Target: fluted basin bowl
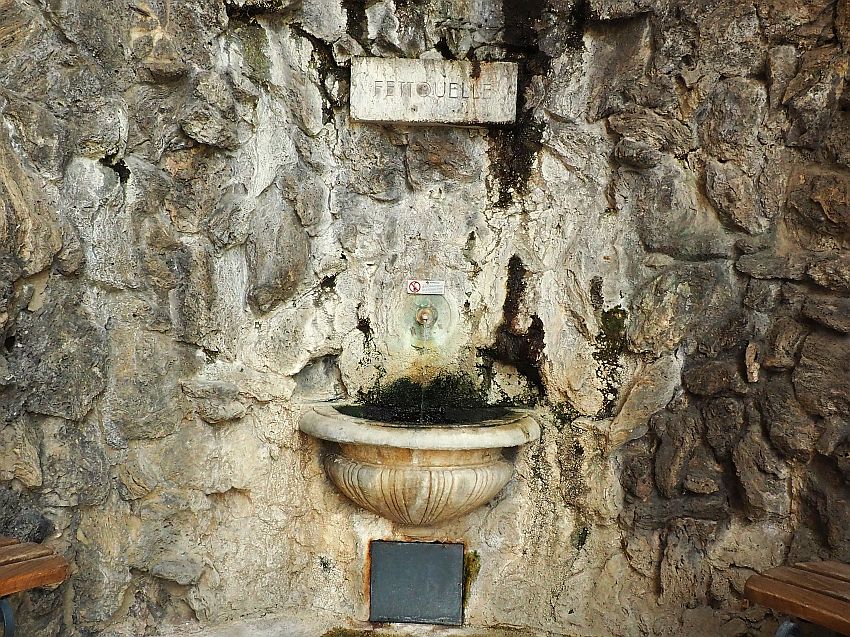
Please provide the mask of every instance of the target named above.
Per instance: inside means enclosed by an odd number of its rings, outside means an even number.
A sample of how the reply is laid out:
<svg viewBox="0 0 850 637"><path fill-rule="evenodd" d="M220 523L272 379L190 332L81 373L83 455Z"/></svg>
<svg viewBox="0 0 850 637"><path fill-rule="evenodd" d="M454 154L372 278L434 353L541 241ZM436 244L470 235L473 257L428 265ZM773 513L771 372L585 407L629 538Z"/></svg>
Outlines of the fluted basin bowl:
<svg viewBox="0 0 850 637"><path fill-rule="evenodd" d="M485 419L465 418L462 422L423 426L416 426L409 423L382 422L352 415L354 406L322 404L309 406L301 416L299 428L310 436L338 444L325 458L325 468L331 480L342 493L361 507L405 526L431 526L463 515L490 501L512 479L513 465L502 454L504 449L521 446L540 437L540 428L531 416L521 410L507 409L484 411Z"/></svg>

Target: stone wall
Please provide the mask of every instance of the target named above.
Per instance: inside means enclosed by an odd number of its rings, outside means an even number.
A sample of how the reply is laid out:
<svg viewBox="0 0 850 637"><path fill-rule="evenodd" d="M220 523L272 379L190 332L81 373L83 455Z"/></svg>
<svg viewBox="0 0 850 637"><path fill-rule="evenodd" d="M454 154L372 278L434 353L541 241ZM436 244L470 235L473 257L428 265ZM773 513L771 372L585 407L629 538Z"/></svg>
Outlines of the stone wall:
<svg viewBox="0 0 850 637"><path fill-rule="evenodd" d="M465 620L472 625L563 635L771 634L774 618L741 600L743 582L753 571L800 558L850 558L850 94L847 90L850 8L845 0L533 0L206 0L172 1L0 0L0 532L50 542L74 564L68 585L15 597L24 635L146 635L178 622L210 624L273 613L345 626L369 616L363 580L368 541L410 534L352 505L332 490L320 466L320 446L296 431L300 403L355 396L398 378L426 379L442 372L475 376L493 400L535 404L543 427L542 441L519 454L517 479L488 507L423 536L465 541L480 567L469 585ZM470 129L353 124L346 108L351 55L517 61L520 65L519 119L515 126ZM420 357L403 344L411 313L402 284L410 275L445 279L451 323L440 350Z"/></svg>

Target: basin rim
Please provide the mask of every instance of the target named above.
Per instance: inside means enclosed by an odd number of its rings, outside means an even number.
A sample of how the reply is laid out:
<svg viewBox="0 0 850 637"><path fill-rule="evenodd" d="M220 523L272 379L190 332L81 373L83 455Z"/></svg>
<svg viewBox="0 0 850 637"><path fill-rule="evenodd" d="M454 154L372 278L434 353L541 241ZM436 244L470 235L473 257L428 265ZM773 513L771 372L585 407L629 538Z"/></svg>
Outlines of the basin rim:
<svg viewBox="0 0 850 637"><path fill-rule="evenodd" d="M346 415L336 410L335 406L345 406L351 403L323 403L308 405L299 419L299 430L316 438L339 443L360 444L410 449L451 450L505 448L520 446L540 438L540 427L527 410L511 408L504 417L487 421L487 426L453 426L397 427L366 419Z"/></svg>

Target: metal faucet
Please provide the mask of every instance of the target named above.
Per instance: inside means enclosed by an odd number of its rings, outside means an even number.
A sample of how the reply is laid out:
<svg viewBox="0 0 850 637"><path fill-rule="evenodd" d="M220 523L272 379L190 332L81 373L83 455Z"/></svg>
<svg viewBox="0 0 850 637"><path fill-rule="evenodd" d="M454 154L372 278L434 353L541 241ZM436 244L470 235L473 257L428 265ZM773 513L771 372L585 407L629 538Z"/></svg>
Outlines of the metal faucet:
<svg viewBox="0 0 850 637"><path fill-rule="evenodd" d="M430 335L429 333L437 321L438 315L437 309L428 300L425 305L419 306L416 312L415 319L418 325L422 327L418 330L420 338L424 341L430 340Z"/></svg>

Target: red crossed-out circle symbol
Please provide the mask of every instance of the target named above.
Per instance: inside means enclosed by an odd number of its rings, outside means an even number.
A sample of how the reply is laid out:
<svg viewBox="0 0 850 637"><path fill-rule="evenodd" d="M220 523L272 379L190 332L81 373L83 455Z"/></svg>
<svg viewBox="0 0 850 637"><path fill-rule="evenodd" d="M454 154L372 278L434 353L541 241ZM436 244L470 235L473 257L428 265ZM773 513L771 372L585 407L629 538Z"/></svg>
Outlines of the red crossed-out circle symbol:
<svg viewBox="0 0 850 637"><path fill-rule="evenodd" d="M419 281L413 280L408 282L408 291L411 293L418 293L421 289L421 285Z"/></svg>

